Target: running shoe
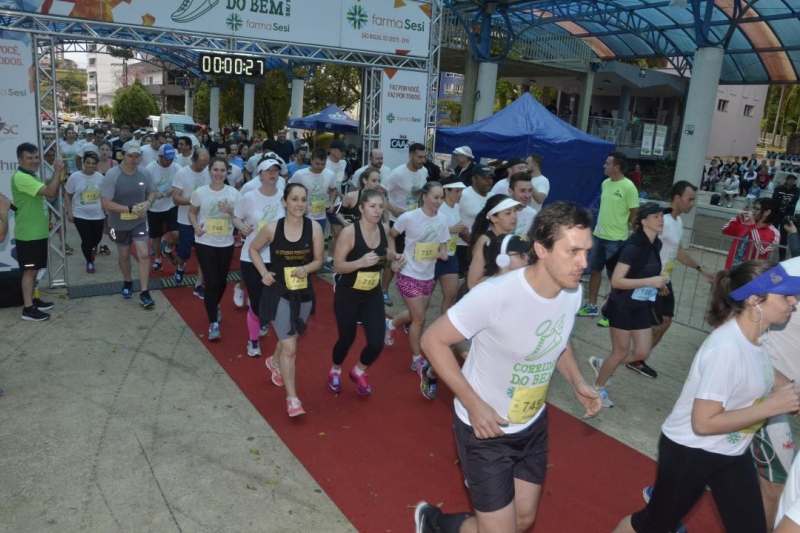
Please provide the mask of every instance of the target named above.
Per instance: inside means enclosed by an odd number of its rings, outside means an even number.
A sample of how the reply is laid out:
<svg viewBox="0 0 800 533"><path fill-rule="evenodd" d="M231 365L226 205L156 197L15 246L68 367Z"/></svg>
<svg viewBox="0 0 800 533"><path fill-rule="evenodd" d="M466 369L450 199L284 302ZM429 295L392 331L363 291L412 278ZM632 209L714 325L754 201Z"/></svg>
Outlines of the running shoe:
<svg viewBox="0 0 800 533"><path fill-rule="evenodd" d="M406 335L409 335L410 327L410 325L409 324L405 324L403 327L403 330Z"/></svg>
<svg viewBox="0 0 800 533"><path fill-rule="evenodd" d="M50 314L43 312L35 306L28 307L24 307L21 315L21 319L27 321L35 321L39 322L48 320L50 318Z"/></svg>
<svg viewBox="0 0 800 533"><path fill-rule="evenodd" d="M333 265L333 261L326 261L323 265L323 266L321 270L322 273L333 273L334 271Z"/></svg>
<svg viewBox="0 0 800 533"><path fill-rule="evenodd" d="M340 379L342 374L330 370L328 382L328 387L331 392L335 394L340 394L342 390L341 385Z"/></svg>
<svg viewBox="0 0 800 533"><path fill-rule="evenodd" d="M260 327L259 333L259 337L263 337L269 334L269 325L267 324L262 324Z"/></svg>
<svg viewBox="0 0 800 533"><path fill-rule="evenodd" d="M438 528L433 523L436 516L441 513L441 510L436 506L431 505L424 501L420 501L416 506L414 515L415 525L416 526L415 533L434 533L438 532Z"/></svg>
<svg viewBox="0 0 800 533"><path fill-rule="evenodd" d="M75 251L69 244L65 245L65 254L68 255L73 255Z"/></svg>
<svg viewBox="0 0 800 533"><path fill-rule="evenodd" d="M152 270L155 272L159 272L163 271L163 267L161 261L157 261L152 264Z"/></svg>
<svg viewBox="0 0 800 533"><path fill-rule="evenodd" d="M247 355L251 357L260 357L261 353L258 341L254 341L250 340L252 341L248 341L247 348Z"/></svg>
<svg viewBox="0 0 800 533"><path fill-rule="evenodd" d="M237 248L241 248L243 245L243 241L240 235L236 235L235 237L234 235L234 247Z"/></svg>
<svg viewBox="0 0 800 533"><path fill-rule="evenodd" d="M169 262L173 265L177 265L177 257L175 254L174 250L167 251L167 242L162 240L160 244L161 244L161 252L163 257L166 257Z"/></svg>
<svg viewBox="0 0 800 533"><path fill-rule="evenodd" d="M386 325L385 330L384 343L388 346L393 346L395 341L394 340L394 335L395 331L390 328L391 320L387 318L385 321Z"/></svg>
<svg viewBox="0 0 800 533"><path fill-rule="evenodd" d="M600 369L604 361L602 358L591 356L588 361L594 372L597 378L599 375ZM612 381L610 376L606 381L606 386L610 386Z"/></svg>
<svg viewBox="0 0 800 533"><path fill-rule="evenodd" d="M129 299L132 297L133 290L132 292L132 282L125 282L122 289L121 293L124 299Z"/></svg>
<svg viewBox="0 0 800 533"><path fill-rule="evenodd" d="M393 302L392 301L389 297L388 292L383 292L383 301L385 306L389 306L389 307L393 306Z"/></svg>
<svg viewBox="0 0 800 533"><path fill-rule="evenodd" d="M657 378L657 372L646 364L644 361L637 361L639 362L627 363L625 367L646 377L653 379Z"/></svg>
<svg viewBox="0 0 800 533"><path fill-rule="evenodd" d="M600 387L594 386L595 390L599 393L602 401L602 406L606 408L613 408L614 404L610 399L606 390L605 387Z"/></svg>
<svg viewBox="0 0 800 533"><path fill-rule="evenodd" d="M271 356L266 359L266 367L270 370L271 374L271 379L274 385L279 387L283 387L284 385L278 366L274 363L273 356Z"/></svg>
<svg viewBox="0 0 800 533"><path fill-rule="evenodd" d="M173 279L176 284L177 285L181 285L183 282L184 278L185 266L184 269L178 268L177 268L175 273L174 274Z"/></svg>
<svg viewBox="0 0 800 533"><path fill-rule="evenodd" d="M412 363L411 361L410 369L415 373L419 371L420 367L424 366L426 363L425 359L421 356L418 357L414 358L412 358Z"/></svg>
<svg viewBox="0 0 800 533"><path fill-rule="evenodd" d="M360 395L365 397L371 395L371 388L368 381L368 373L365 371L363 374L359 375L356 372L356 367L353 367L350 372L349 375L350 380L356 384L357 392Z"/></svg>
<svg viewBox="0 0 800 533"><path fill-rule="evenodd" d="M236 283L234 287L233 294L233 301L235 306L239 308L244 307L244 291L242 288L240 283Z"/></svg>
<svg viewBox="0 0 800 533"><path fill-rule="evenodd" d="M155 254L154 249L153 251L151 247L148 251L150 256L154 256Z"/></svg>
<svg viewBox="0 0 800 533"><path fill-rule="evenodd" d="M436 396L438 379L429 377L428 372L430 365L426 360L419 368L418 373L420 380L420 391L425 398L431 401L435 400Z"/></svg>
<svg viewBox="0 0 800 533"><path fill-rule="evenodd" d="M202 300L204 300L205 296L204 286L201 284L195 286L193 292L193 294Z"/></svg>
<svg viewBox="0 0 800 533"><path fill-rule="evenodd" d="M209 326L208 337L208 341L219 340L221 337L221 335L218 323L214 323Z"/></svg>
<svg viewBox="0 0 800 533"><path fill-rule="evenodd" d="M33 298L32 302L34 307L35 307L40 311L46 311L50 310L54 308L54 304L50 302L45 302L38 298Z"/></svg>
<svg viewBox="0 0 800 533"><path fill-rule="evenodd" d="M306 413L299 398L294 397L294 398L286 398L287 412L290 417L295 417L303 415Z"/></svg>
<svg viewBox="0 0 800 533"><path fill-rule="evenodd" d="M145 294L143 293L141 294L140 295L139 302L142 307L146 309L153 308L155 304L155 301L151 298L149 294Z"/></svg>
<svg viewBox="0 0 800 533"><path fill-rule="evenodd" d="M102 245L99 247L99 251L100 255L110 256L111 254L109 247L106 245Z"/></svg>
<svg viewBox="0 0 800 533"><path fill-rule="evenodd" d="M610 327L610 322L608 318L604 317L601 317L597 322L597 326L599 327L606 328Z"/></svg>
<svg viewBox="0 0 800 533"><path fill-rule="evenodd" d="M96 273L95 267L93 262L88 262L86 265L86 272L90 274L92 274Z"/></svg>
<svg viewBox="0 0 800 533"><path fill-rule="evenodd" d="M587 301L578 311L575 316L582 317L595 317L599 316L599 311L597 306L592 304Z"/></svg>

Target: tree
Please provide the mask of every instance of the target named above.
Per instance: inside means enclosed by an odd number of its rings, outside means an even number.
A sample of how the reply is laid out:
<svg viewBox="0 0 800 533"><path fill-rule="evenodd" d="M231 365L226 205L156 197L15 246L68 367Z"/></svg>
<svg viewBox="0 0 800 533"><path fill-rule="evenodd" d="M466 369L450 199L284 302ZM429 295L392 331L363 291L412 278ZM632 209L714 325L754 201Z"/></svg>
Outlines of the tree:
<svg viewBox="0 0 800 533"><path fill-rule="evenodd" d="M112 107L107 105L100 105L97 111L97 116L101 117L101 118L105 119L111 116L112 114Z"/></svg>
<svg viewBox="0 0 800 533"><path fill-rule="evenodd" d="M444 124L460 125L462 109L462 104L460 101L445 99L441 99L438 101L439 113L437 114L442 115L441 123Z"/></svg>
<svg viewBox="0 0 800 533"><path fill-rule="evenodd" d="M126 124L135 125L143 123L147 116L158 114L159 110L155 99L145 88L137 78L129 87L124 87L118 90L115 96L112 109L113 120L117 124Z"/></svg>
<svg viewBox="0 0 800 533"><path fill-rule="evenodd" d="M82 105L82 93L87 90L87 82L76 72L70 71L64 76L58 79L58 88L61 93L66 93L66 97L65 100L68 111Z"/></svg>
<svg viewBox="0 0 800 533"><path fill-rule="evenodd" d="M321 65L316 68L305 85L304 96L304 107L303 114L306 115L320 111L330 104L335 104L345 111L359 104L361 100L361 71L356 67L337 65ZM308 73L298 69L298 74L303 75Z"/></svg>

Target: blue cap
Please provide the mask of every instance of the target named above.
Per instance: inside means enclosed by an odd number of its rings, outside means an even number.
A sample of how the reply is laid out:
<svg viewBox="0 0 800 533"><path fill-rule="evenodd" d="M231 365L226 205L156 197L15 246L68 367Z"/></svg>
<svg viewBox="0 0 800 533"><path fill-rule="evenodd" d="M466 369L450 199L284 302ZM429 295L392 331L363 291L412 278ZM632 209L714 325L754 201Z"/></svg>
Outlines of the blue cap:
<svg viewBox="0 0 800 533"><path fill-rule="evenodd" d="M795 295L800 294L800 277L796 276L790 276L779 263L777 266L762 274L730 293L729 296L733 301L744 301L750 296L771 293L785 295Z"/></svg>
<svg viewBox="0 0 800 533"><path fill-rule="evenodd" d="M168 144L164 144L159 148L158 155L162 156L168 160L172 160L175 158L176 154L174 147Z"/></svg>

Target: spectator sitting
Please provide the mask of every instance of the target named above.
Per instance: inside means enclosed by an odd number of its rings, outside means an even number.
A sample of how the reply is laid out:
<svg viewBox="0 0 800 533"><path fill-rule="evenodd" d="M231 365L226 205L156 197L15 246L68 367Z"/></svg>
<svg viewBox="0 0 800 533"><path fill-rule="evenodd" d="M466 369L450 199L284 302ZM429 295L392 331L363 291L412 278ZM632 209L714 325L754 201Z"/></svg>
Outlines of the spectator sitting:
<svg viewBox="0 0 800 533"><path fill-rule="evenodd" d="M740 195L745 196L750 189L754 182L756 177L755 169L741 172L742 177L740 180Z"/></svg>
<svg viewBox="0 0 800 533"><path fill-rule="evenodd" d="M756 175L755 182L762 190L767 189L770 182L770 175L767 170L765 166L761 166L758 170Z"/></svg>
<svg viewBox="0 0 800 533"><path fill-rule="evenodd" d="M726 202L726 207L731 208L732 206L732 199L738 195L739 191L739 175L733 174L726 178L723 185L724 193L723 201Z"/></svg>
<svg viewBox="0 0 800 533"><path fill-rule="evenodd" d="M753 200L760 198L760 193L761 195L762 190L757 184L753 183L749 188L747 192L746 198L749 206Z"/></svg>

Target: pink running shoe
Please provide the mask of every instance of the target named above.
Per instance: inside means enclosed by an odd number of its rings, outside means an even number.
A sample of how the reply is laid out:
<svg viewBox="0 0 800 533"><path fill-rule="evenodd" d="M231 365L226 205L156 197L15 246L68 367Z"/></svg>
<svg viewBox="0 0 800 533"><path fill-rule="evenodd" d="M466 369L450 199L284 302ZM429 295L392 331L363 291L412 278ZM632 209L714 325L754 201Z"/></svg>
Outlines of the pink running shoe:
<svg viewBox="0 0 800 533"><path fill-rule="evenodd" d="M272 381L275 385L279 387L283 387L284 385L278 366L274 364L273 357L272 355L266 359L266 366L271 372L271 377Z"/></svg>
<svg viewBox="0 0 800 533"><path fill-rule="evenodd" d="M358 394L365 397L371 395L371 389L368 380L368 374L369 373L365 372L360 376L355 373L355 366L349 373L350 378L356 385Z"/></svg>
<svg viewBox="0 0 800 533"><path fill-rule="evenodd" d="M341 373L331 371L329 374L328 387L331 392L335 394L340 394L342 390L341 385Z"/></svg>
<svg viewBox="0 0 800 533"><path fill-rule="evenodd" d="M305 414L301 401L297 397L293 398L287 398L286 401L287 408L287 412L290 417L295 417L300 416Z"/></svg>

